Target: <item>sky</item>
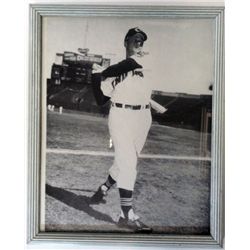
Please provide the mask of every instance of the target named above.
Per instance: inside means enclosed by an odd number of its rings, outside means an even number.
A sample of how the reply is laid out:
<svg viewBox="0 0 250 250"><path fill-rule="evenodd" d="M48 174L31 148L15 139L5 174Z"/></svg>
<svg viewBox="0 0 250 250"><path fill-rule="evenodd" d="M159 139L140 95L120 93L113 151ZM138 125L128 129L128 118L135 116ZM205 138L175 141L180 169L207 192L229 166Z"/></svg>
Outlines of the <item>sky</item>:
<svg viewBox="0 0 250 250"><path fill-rule="evenodd" d="M77 48L89 48L89 53L100 54L107 58L110 58L112 64L117 62L125 58L125 49L123 43L125 35L130 28L137 27L141 28L148 36L148 40L144 43L144 50L148 52L147 60L154 83L155 89L171 93L204 94L210 94L209 85L213 84L214 78L214 40L215 24L212 19L202 19L154 17L69 17L43 17L42 49L43 57L43 81L50 77L51 66L55 60L56 53L62 53L65 51L70 51L77 52Z"/></svg>

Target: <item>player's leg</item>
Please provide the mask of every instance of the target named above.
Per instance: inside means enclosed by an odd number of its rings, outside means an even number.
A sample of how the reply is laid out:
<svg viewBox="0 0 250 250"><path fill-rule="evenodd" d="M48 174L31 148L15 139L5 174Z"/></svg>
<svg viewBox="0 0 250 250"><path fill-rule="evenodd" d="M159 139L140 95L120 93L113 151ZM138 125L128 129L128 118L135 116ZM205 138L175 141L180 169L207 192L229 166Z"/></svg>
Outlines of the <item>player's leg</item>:
<svg viewBox="0 0 250 250"><path fill-rule="evenodd" d="M108 176L105 182L101 185L99 187L95 193L91 198L91 200L90 200L92 204L96 204L103 203L105 202L104 197L108 195L107 194L109 190L116 182L112 177L113 176L109 175Z"/></svg>
<svg viewBox="0 0 250 250"><path fill-rule="evenodd" d="M149 131L151 127L152 121L151 111L147 109L141 111L137 118L137 122L138 126L136 128L135 146L136 146L137 153L140 154L145 144L148 134Z"/></svg>
<svg viewBox="0 0 250 250"><path fill-rule="evenodd" d="M115 159L114 162L110 169L109 170L109 174L105 182L99 186L97 190L93 196L92 195L90 202L96 204L103 203L105 202L104 198L111 187L116 183L116 179L118 174L119 169L118 168ZM114 116L113 114L112 116L112 109L110 110L109 121L109 129L111 137L112 139L111 131L113 131L113 127L115 127L115 131L117 126L114 122L115 121Z"/></svg>
<svg viewBox="0 0 250 250"><path fill-rule="evenodd" d="M118 224L120 227L129 228L136 232L147 233L153 232L151 228L142 222L139 217L135 214L132 206L133 202L133 190L128 190L120 188L119 191L121 203L121 214L118 221ZM136 155L136 165L137 163L137 156L141 151L145 143L149 130L151 126L152 120L151 114L149 110L145 110L139 114L137 112L137 116L132 119L136 120L135 124L133 127L133 132L134 136L133 143L133 147L135 150L134 154Z"/></svg>
<svg viewBox="0 0 250 250"><path fill-rule="evenodd" d="M122 131L117 131L113 136L113 141L115 149L115 157L114 162L112 166L109 170L109 174L105 182L99 186L96 192L91 198L91 202L96 204L104 202L104 198L107 194L108 191L117 181L119 189L119 185L128 189L133 190L137 172L136 169L137 159L135 147L132 139L129 135L124 137Z"/></svg>
<svg viewBox="0 0 250 250"><path fill-rule="evenodd" d="M133 206L133 192L137 174L137 154L136 147L134 142L135 134L135 126L130 126L130 122L126 122L125 127L122 123L117 130L113 128L112 133L112 137L114 145L115 151L115 160L116 164L114 168L111 168L110 174L111 173L116 176L117 186L119 190L120 199L121 207L121 213L118 222L118 226L121 227L130 229L136 232L150 232L153 230L140 221L139 217L134 213ZM127 121L134 119L132 114L131 117L127 117Z"/></svg>
<svg viewBox="0 0 250 250"><path fill-rule="evenodd" d="M120 201L121 205L121 212L117 223L119 227L129 229L135 232L142 233L148 233L152 232L152 228L143 223L140 219L139 216L134 213L133 204L133 190L123 189L125 188L119 188Z"/></svg>
<svg viewBox="0 0 250 250"><path fill-rule="evenodd" d="M118 182L118 189L120 186L124 190L133 190L136 179L137 172L136 168L137 164L137 156L141 151L145 143L152 121L151 114L149 110L144 110L136 115L134 111L130 112L132 113L126 112L122 116L127 118L125 123L118 117L114 118L114 114L120 116L120 109L118 112L114 112L111 120L109 124L111 137L113 138L113 142L115 147L115 159L113 164L109 171L110 174L106 182L100 186L97 192L94 196L95 200L99 201L103 200L103 197L107 195L107 192L112 185ZM128 209L124 208L124 212L126 215ZM123 199L122 195L124 192L120 192L121 199ZM132 127L130 122L134 120ZM125 199L128 199L127 195L125 195ZM120 203L124 204L124 200Z"/></svg>

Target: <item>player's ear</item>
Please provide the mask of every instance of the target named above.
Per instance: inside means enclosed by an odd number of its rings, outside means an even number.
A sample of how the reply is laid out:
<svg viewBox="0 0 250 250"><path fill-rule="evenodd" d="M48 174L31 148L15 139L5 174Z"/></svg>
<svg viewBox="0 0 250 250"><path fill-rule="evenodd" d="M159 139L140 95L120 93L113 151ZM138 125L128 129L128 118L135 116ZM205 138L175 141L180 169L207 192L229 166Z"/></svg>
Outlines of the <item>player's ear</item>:
<svg viewBox="0 0 250 250"><path fill-rule="evenodd" d="M126 39L124 42L124 47L127 48L127 45L128 43Z"/></svg>

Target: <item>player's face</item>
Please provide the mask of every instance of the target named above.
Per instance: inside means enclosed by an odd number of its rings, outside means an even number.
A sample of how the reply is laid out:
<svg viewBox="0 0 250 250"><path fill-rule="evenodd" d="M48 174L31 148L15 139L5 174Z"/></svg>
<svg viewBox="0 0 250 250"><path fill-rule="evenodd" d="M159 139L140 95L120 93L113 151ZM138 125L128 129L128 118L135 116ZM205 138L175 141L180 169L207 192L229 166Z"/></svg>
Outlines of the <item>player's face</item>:
<svg viewBox="0 0 250 250"><path fill-rule="evenodd" d="M133 56L131 55L137 54L141 52L142 52L143 42L144 44L143 36L140 34L138 33L133 36L129 38L125 45L126 47L128 57L129 56Z"/></svg>

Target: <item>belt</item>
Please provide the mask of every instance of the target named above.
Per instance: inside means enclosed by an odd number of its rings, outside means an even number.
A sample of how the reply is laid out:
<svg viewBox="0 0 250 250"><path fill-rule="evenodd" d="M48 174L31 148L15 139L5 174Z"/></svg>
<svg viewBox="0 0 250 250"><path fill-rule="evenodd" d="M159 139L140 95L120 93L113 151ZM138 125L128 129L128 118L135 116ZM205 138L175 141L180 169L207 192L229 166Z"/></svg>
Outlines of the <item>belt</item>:
<svg viewBox="0 0 250 250"><path fill-rule="evenodd" d="M112 101L111 106L114 107L122 108L135 110L148 109L150 108L150 105L149 104L145 105L133 105L118 103L113 103Z"/></svg>

